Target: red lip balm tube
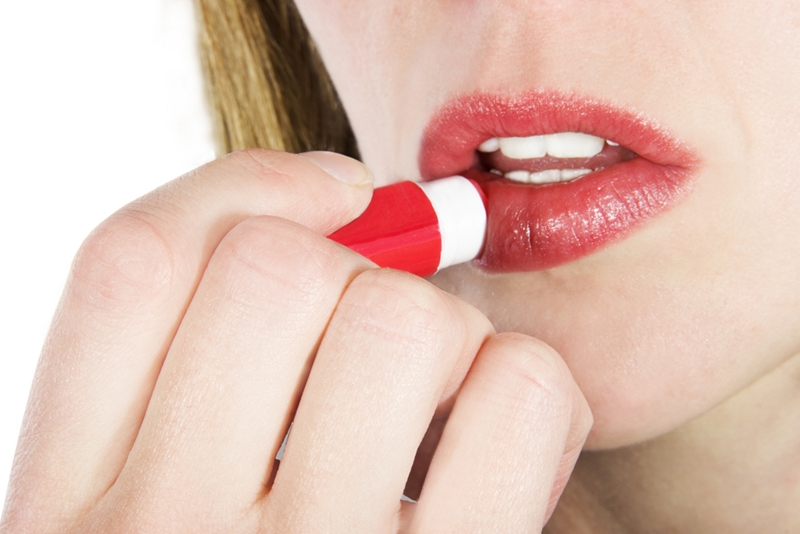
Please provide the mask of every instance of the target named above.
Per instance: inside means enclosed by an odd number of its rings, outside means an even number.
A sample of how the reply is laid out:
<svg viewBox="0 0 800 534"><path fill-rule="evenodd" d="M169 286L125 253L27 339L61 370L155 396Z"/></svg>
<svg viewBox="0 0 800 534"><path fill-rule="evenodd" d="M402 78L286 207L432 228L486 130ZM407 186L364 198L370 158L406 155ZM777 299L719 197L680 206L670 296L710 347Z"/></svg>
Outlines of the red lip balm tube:
<svg viewBox="0 0 800 534"><path fill-rule="evenodd" d="M475 259L483 249L486 233L486 198L477 183L460 176L455 176L424 183L406 181L375 189L371 203L360 217L327 237L367 257L379 266L402 270L421 276L429 276L446 267Z"/></svg>

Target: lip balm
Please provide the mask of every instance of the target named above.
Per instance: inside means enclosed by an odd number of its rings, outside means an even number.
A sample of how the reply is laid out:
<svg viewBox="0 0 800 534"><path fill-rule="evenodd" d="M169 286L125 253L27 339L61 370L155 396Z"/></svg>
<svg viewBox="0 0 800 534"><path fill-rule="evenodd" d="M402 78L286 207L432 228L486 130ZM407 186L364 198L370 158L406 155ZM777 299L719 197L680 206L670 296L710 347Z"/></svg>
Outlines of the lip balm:
<svg viewBox="0 0 800 534"><path fill-rule="evenodd" d="M483 249L486 233L486 199L480 187L473 181L460 176L456 176L423 183L404 181L375 189L372 200L361 216L332 234L329 238L361 254L380 266L402 270L421 276L429 276L446 267L475 259Z"/></svg>

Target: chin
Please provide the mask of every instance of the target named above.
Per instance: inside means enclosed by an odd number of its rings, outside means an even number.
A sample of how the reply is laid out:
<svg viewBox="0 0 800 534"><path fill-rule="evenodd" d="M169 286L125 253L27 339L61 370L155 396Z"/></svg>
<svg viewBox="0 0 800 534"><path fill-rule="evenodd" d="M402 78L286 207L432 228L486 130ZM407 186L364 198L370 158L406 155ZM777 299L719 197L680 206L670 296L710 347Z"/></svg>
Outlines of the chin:
<svg viewBox="0 0 800 534"><path fill-rule="evenodd" d="M715 330L718 335L709 335L709 327L726 314L704 301L714 301L713 296L691 298L686 292L661 290L647 293L648 283L638 285L623 277L616 277L601 265L618 251L598 254L597 259L546 271L508 274L487 273L478 265L464 265L445 270L431 279L435 284L471 303L490 319L498 332L513 331L536 337L553 347L564 359L592 409L595 423L586 444L587 449L609 449L636 444L670 432L707 411L752 381L762 371L741 363L749 344L736 331L736 322L731 319Z"/></svg>

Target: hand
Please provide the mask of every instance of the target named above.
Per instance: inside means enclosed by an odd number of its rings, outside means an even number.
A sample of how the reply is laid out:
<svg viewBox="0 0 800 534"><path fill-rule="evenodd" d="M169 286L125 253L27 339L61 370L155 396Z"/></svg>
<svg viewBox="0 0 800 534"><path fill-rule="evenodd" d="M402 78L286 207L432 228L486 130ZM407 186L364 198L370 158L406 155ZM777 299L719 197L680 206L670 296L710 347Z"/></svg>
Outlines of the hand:
<svg viewBox="0 0 800 534"><path fill-rule="evenodd" d="M213 162L128 205L99 226L86 240L77 256L38 367L14 465L1 532L97 532L509 532L540 531L566 481L592 422L587 406L560 357L542 343L518 334L495 335L490 322L472 307L415 276L374 267L368 260L322 237L356 217L370 201L370 174L357 162L330 153L288 154L250 149ZM399 502L413 465L409 488L423 487L418 503ZM292 420L291 434L280 467L274 458ZM355 184L336 181L327 170Z"/></svg>

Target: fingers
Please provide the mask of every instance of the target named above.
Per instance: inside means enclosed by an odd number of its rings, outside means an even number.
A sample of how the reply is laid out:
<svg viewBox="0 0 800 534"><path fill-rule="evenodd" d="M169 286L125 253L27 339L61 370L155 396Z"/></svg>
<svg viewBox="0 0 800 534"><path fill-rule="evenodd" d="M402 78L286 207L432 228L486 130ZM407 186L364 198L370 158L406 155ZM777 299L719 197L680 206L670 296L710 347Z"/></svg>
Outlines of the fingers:
<svg viewBox="0 0 800 534"><path fill-rule="evenodd" d="M182 494L188 509L203 510L208 518L239 513L244 517L264 494L271 466L290 421L321 336L338 301L353 277L372 266L367 260L297 225L279 218L252 218L240 224L225 237L213 256L168 353L140 431L127 462L104 505L112 509L139 508L164 517L175 513L168 508L161 510L174 494ZM142 486L142 478L152 482Z"/></svg>
<svg viewBox="0 0 800 534"><path fill-rule="evenodd" d="M303 157L274 152L254 150L237 153L207 165L128 205L99 226L80 248L41 358L20 442L14 472L14 497L24 510L46 499L50 510L58 510L57 502L74 511L90 505L112 485L128 455L168 347L209 259L223 236L247 217L266 214L286 218L325 234L356 217L368 202L371 190L367 172L361 165L339 155L319 154ZM324 168L346 177L348 165L353 165L348 174L362 185L353 186L334 179ZM52 518L40 516L43 525Z"/></svg>
<svg viewBox="0 0 800 534"><path fill-rule="evenodd" d="M519 334L501 334L490 339L478 355L462 387L430 466L411 524L410 532L540 532L563 489L591 426L592 420L589 408L560 357L542 343Z"/></svg>
<svg viewBox="0 0 800 534"><path fill-rule="evenodd" d="M416 277L388 270L370 270L356 278L343 297L328 328L307 383L271 493L266 497L267 525L279 532L388 532L397 528L399 500L419 443L443 394L452 386L451 376L467 366L493 327L473 308Z"/></svg>
<svg viewBox="0 0 800 534"><path fill-rule="evenodd" d="M209 165L132 204L110 218L87 240L78 256L40 364L14 470L9 502L11 520L37 532L69 530L115 531L127 524L149 530L158 522L176 530L227 530L231 524L284 532L417 530L444 531L511 531L541 529L569 475L592 420L583 399L557 354L524 336L494 336L490 322L474 309L416 277L372 268L368 261L321 237L355 217L366 206L371 188L365 170L333 155L292 156L252 150ZM434 455L417 508L398 502L419 445L435 413L448 411L467 375ZM270 490L274 454L294 414L295 421L283 461ZM328 172L355 177L356 187L333 179Z"/></svg>

